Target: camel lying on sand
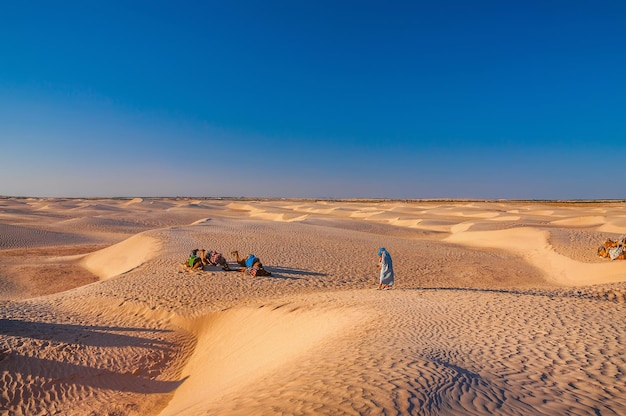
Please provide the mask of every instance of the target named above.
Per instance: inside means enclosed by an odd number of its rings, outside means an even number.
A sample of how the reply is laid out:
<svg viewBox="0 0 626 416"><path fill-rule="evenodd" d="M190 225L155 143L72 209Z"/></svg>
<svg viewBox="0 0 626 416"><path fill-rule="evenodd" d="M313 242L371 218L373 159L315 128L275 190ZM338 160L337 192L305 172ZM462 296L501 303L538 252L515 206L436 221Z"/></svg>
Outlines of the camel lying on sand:
<svg viewBox="0 0 626 416"><path fill-rule="evenodd" d="M226 271L230 270L229 266L226 260L222 254L216 251L211 250L199 249L198 252L200 256L201 260L204 265L216 266L220 266Z"/></svg>
<svg viewBox="0 0 626 416"><path fill-rule="evenodd" d="M239 254L237 250L235 250L231 252L231 254L234 258L235 256L235 260L240 266L245 267L246 267L246 261L247 257L245 258L240 258Z"/></svg>
<svg viewBox="0 0 626 416"><path fill-rule="evenodd" d="M192 250L188 259L185 264L188 267L192 269L202 269L204 265L202 260L200 256L198 256L199 249L196 249Z"/></svg>
<svg viewBox="0 0 626 416"><path fill-rule="evenodd" d="M252 254L244 258L240 258L238 251L235 250L230 253L235 259L238 264L243 267L242 272L250 275L251 276L272 276L271 272L267 271L262 264L259 258L258 258Z"/></svg>
<svg viewBox="0 0 626 416"><path fill-rule="evenodd" d="M599 256L613 260L626 260L626 235L622 235L617 241L615 241L608 239L598 248L597 253Z"/></svg>

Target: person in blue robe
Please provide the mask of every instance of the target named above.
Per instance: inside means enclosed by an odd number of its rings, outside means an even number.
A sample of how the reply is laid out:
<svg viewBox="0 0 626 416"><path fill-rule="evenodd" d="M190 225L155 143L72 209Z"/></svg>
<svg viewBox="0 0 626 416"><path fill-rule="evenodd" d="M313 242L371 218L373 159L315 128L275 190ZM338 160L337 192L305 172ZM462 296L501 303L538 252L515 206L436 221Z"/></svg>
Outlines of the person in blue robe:
<svg viewBox="0 0 626 416"><path fill-rule="evenodd" d="M383 247L381 247L378 252L379 260L378 266L380 270L380 276L378 290L389 289L393 286L394 282L394 273L392 259L388 251Z"/></svg>

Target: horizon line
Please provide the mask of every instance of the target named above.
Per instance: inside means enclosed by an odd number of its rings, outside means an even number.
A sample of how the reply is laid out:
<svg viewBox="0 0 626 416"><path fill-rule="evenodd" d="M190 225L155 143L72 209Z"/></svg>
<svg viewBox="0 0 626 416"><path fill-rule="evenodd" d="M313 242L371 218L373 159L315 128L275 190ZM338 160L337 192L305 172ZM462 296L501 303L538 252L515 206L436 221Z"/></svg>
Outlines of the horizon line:
<svg viewBox="0 0 626 416"><path fill-rule="evenodd" d="M0 199L60 199L83 200L101 200L105 199L124 200L140 199L179 200L224 200L247 201L318 201L341 202L518 202L553 203L557 202L562 203L605 203L626 202L626 199L613 199L609 198L593 199L577 198L569 199L530 199L526 198L522 199L496 198L373 198L375 197L363 198L359 197L349 198L317 197L264 197L260 196L254 197L241 196L237 197L227 196L85 196L81 197L41 196L0 195Z"/></svg>

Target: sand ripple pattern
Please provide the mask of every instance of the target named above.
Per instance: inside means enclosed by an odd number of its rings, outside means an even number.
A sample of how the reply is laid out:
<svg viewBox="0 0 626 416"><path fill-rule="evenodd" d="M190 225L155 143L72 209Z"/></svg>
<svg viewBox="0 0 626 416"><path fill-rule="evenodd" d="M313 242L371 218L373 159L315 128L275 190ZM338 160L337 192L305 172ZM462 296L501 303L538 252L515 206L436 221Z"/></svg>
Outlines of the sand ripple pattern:
<svg viewBox="0 0 626 416"><path fill-rule="evenodd" d="M29 312L36 320L24 320L13 303L6 303L0 325L0 414L19 416L65 414L79 415L100 414L140 415L148 413L180 385L177 373L167 366L182 358L183 351L193 348L194 339L186 332L146 324L140 313L116 323L109 320L106 324L97 325L110 307L105 306L94 316L81 316L69 310L64 311L63 323L59 323L57 307L45 308L33 304ZM145 399L137 402L136 395L143 395Z"/></svg>
<svg viewBox="0 0 626 416"><path fill-rule="evenodd" d="M341 294L315 300L316 305L326 302L352 307L372 306L371 320L344 333L343 337L328 343L313 354L301 358L295 368L278 371L230 396L216 398L216 403L205 414L275 414L288 409L290 414L422 414L426 415L487 414L517 415L522 414L622 414L626 408L626 355L620 343L625 334L623 322L626 316L621 306L606 302L529 295L501 294L448 290L416 291L366 292L356 306L353 299ZM274 403L282 403L284 408L276 408Z"/></svg>
<svg viewBox="0 0 626 416"><path fill-rule="evenodd" d="M43 230L36 228L14 225L0 223L0 249L7 249L48 246L70 244L87 244L93 241L89 238L81 235L59 232Z"/></svg>
<svg viewBox="0 0 626 416"><path fill-rule="evenodd" d="M600 263L592 256L599 238L623 232L623 204L584 205L517 203L446 202L417 203L381 202L157 200L140 198L131 200L69 200L0 199L0 415L268 415L373 415L388 414L427 415L626 414L625 283L617 278L599 286L595 280L609 269L617 276L626 264ZM252 278L210 266L203 271L190 271L181 265L192 248L218 249L229 257L232 249L257 254L274 274L272 278ZM529 254L555 254L568 259L564 273L584 264L589 272L578 284L564 287L547 279L551 269L541 262L529 262ZM375 252L384 245L393 253L398 287L388 291L376 291ZM66 275L80 283L63 286L63 291L27 291L15 282L49 283ZM40 258L44 264L58 266L55 273L19 262L36 247L58 246ZM451 242L450 236L465 236L465 242L478 235L495 244L501 234L509 237L504 248L500 244L477 246ZM94 261L94 270L115 263L121 264L98 282L81 265L81 259Z"/></svg>

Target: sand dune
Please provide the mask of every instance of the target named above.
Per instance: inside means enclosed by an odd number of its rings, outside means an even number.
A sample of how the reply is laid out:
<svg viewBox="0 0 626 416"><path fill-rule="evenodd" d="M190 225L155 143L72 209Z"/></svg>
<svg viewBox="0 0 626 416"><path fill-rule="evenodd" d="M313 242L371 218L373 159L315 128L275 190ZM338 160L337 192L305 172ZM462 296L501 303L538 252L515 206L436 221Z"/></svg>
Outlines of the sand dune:
<svg viewBox="0 0 626 416"><path fill-rule="evenodd" d="M517 221L521 219L521 217L520 216L512 215L498 215L500 216L491 217L490 220L495 221Z"/></svg>
<svg viewBox="0 0 626 416"><path fill-rule="evenodd" d="M624 234L626 229L626 216L622 215L618 215L612 217L599 227L598 226L598 230L607 233Z"/></svg>
<svg viewBox="0 0 626 416"><path fill-rule="evenodd" d="M188 325L188 329L197 337L197 344L182 374L187 380L177 391L162 415L202 414L208 405L215 405L216 399L230 392L256 385L264 375L276 369L289 367L298 364L298 359L350 324L354 324L358 317L351 317L346 313L319 310L307 311L298 306L288 304L230 309L226 311L196 319Z"/></svg>
<svg viewBox="0 0 626 416"><path fill-rule="evenodd" d="M552 221L552 224L558 225L569 226L596 226L604 224L606 221L604 217L600 216L585 216L583 217L575 217Z"/></svg>
<svg viewBox="0 0 626 416"><path fill-rule="evenodd" d="M160 241L141 234L139 234L128 239L122 242L83 257L81 263L87 270L103 279L107 279L129 271L139 266L149 260L157 256L162 246Z"/></svg>
<svg viewBox="0 0 626 416"><path fill-rule="evenodd" d="M0 198L0 415L138 415L365 414L626 414L626 368L621 340L626 336L626 263L597 258L596 248L604 239L626 233L624 203L431 202L253 201L134 198L93 200ZM230 250L258 255L274 276L254 278L210 266L194 271L181 265L193 247L223 251L235 268ZM391 251L398 280L393 290L376 291L376 252L381 245Z"/></svg>
<svg viewBox="0 0 626 416"><path fill-rule="evenodd" d="M141 204L143 201L143 199L141 198L134 198L124 204L123 205L127 207L131 205L137 204Z"/></svg>
<svg viewBox="0 0 626 416"><path fill-rule="evenodd" d="M586 285L624 281L626 269L620 263L586 264L554 252L548 242L549 232L527 228L517 228L497 231L479 232L456 232L445 240L452 242L478 247L506 250L525 257L529 262L544 271L548 279L554 283L562 285ZM578 221L573 222L578 225Z"/></svg>

